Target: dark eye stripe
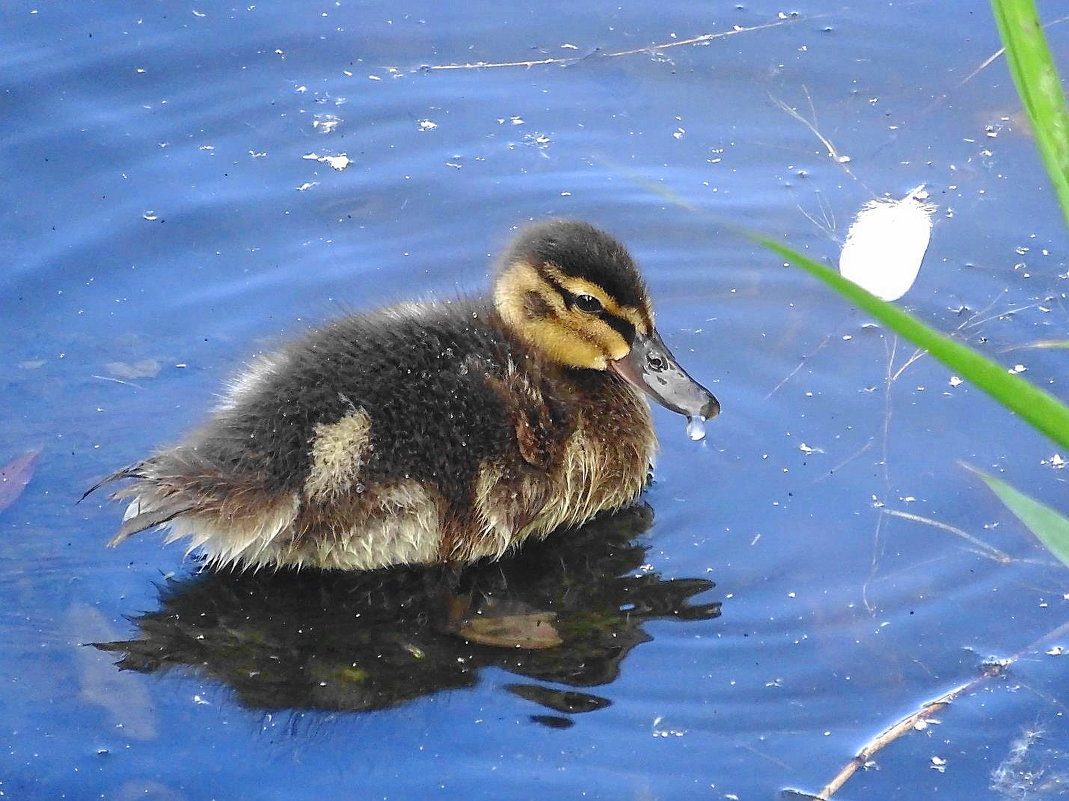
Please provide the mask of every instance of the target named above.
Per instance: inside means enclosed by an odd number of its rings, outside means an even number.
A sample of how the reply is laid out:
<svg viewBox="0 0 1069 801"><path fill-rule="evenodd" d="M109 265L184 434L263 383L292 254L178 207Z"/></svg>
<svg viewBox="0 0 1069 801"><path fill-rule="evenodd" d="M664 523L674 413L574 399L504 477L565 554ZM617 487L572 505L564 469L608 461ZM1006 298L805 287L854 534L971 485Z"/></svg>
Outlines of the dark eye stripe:
<svg viewBox="0 0 1069 801"><path fill-rule="evenodd" d="M568 290L551 275L547 273L540 273L543 280L557 291L569 309L575 307L577 299L577 295Z"/></svg>
<svg viewBox="0 0 1069 801"><path fill-rule="evenodd" d="M615 316L607 312L603 312L600 316L601 319L618 333L629 345L633 344L636 334L636 330L633 324L621 318Z"/></svg>
<svg viewBox="0 0 1069 801"><path fill-rule="evenodd" d="M633 343L636 332L635 326L626 320L615 316L603 309L597 316L617 332L629 345ZM539 277L556 290L569 308L574 308L577 296L569 291L548 272L539 270Z"/></svg>

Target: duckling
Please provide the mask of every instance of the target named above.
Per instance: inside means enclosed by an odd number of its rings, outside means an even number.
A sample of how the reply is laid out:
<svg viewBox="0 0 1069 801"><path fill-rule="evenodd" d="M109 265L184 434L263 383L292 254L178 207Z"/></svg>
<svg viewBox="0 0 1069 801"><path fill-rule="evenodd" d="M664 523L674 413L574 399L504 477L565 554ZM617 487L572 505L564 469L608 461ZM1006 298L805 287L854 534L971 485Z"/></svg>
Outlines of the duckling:
<svg viewBox="0 0 1069 801"><path fill-rule="evenodd" d="M648 481L657 443L645 394L675 412L709 419L719 414L719 401L680 367L657 333L647 289L627 249L610 235L582 221L552 220L521 230L499 260L490 297L403 304L338 319L274 353L258 357L233 384L212 417L184 441L106 477L94 489L115 480L130 480L112 496L129 502L111 547L148 528L169 529L166 542L185 539L215 566L284 566L366 570L401 564L458 566L488 557L497 559L524 541L634 503Z"/></svg>

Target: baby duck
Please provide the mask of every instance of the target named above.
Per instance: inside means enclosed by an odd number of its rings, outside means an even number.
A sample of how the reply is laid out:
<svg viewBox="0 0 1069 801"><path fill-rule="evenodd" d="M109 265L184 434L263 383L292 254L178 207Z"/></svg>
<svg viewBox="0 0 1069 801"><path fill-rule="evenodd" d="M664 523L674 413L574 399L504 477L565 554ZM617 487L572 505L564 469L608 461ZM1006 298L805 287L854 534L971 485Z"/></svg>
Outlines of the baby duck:
<svg viewBox="0 0 1069 801"><path fill-rule="evenodd" d="M131 478L113 497L129 500L123 524L109 544L114 547L132 534L154 527L170 527L166 542L185 538L215 565L312 567L363 570L401 564L459 565L486 557L497 558L524 541L634 503L647 482L657 442L643 393L687 417L713 418L720 403L680 367L656 331L647 290L626 247L604 232L581 221L553 220L522 229L500 259L490 298L403 304L334 321L273 354L258 357L238 379L208 422L182 442L110 475L97 485Z"/></svg>

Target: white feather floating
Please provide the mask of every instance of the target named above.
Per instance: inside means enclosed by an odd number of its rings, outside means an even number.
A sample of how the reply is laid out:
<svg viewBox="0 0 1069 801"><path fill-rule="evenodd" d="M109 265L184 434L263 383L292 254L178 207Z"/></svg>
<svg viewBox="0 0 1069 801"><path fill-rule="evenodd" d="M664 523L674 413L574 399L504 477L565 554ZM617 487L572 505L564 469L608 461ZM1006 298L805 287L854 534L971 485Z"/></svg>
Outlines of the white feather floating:
<svg viewBox="0 0 1069 801"><path fill-rule="evenodd" d="M841 275L884 300L891 301L901 298L915 282L924 256L929 244L935 205L925 202L928 196L922 184L898 200L886 198L873 200L864 205L851 225L839 258L839 267Z"/></svg>

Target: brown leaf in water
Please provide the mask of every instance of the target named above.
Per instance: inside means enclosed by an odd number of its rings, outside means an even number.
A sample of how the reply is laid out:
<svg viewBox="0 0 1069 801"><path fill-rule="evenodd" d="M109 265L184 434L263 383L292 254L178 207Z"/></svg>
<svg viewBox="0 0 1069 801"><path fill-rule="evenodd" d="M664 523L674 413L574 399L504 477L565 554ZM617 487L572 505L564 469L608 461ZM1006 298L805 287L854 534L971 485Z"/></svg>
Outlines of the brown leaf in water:
<svg viewBox="0 0 1069 801"><path fill-rule="evenodd" d="M523 614L484 616L477 615L464 623L459 631L460 636L467 640L489 646L533 650L538 650L557 647L563 643L555 625L556 617L552 612L531 612Z"/></svg>
<svg viewBox="0 0 1069 801"><path fill-rule="evenodd" d="M6 465L0 468L0 511L12 505L22 493L33 475L36 459L40 452L39 448L25 453Z"/></svg>

